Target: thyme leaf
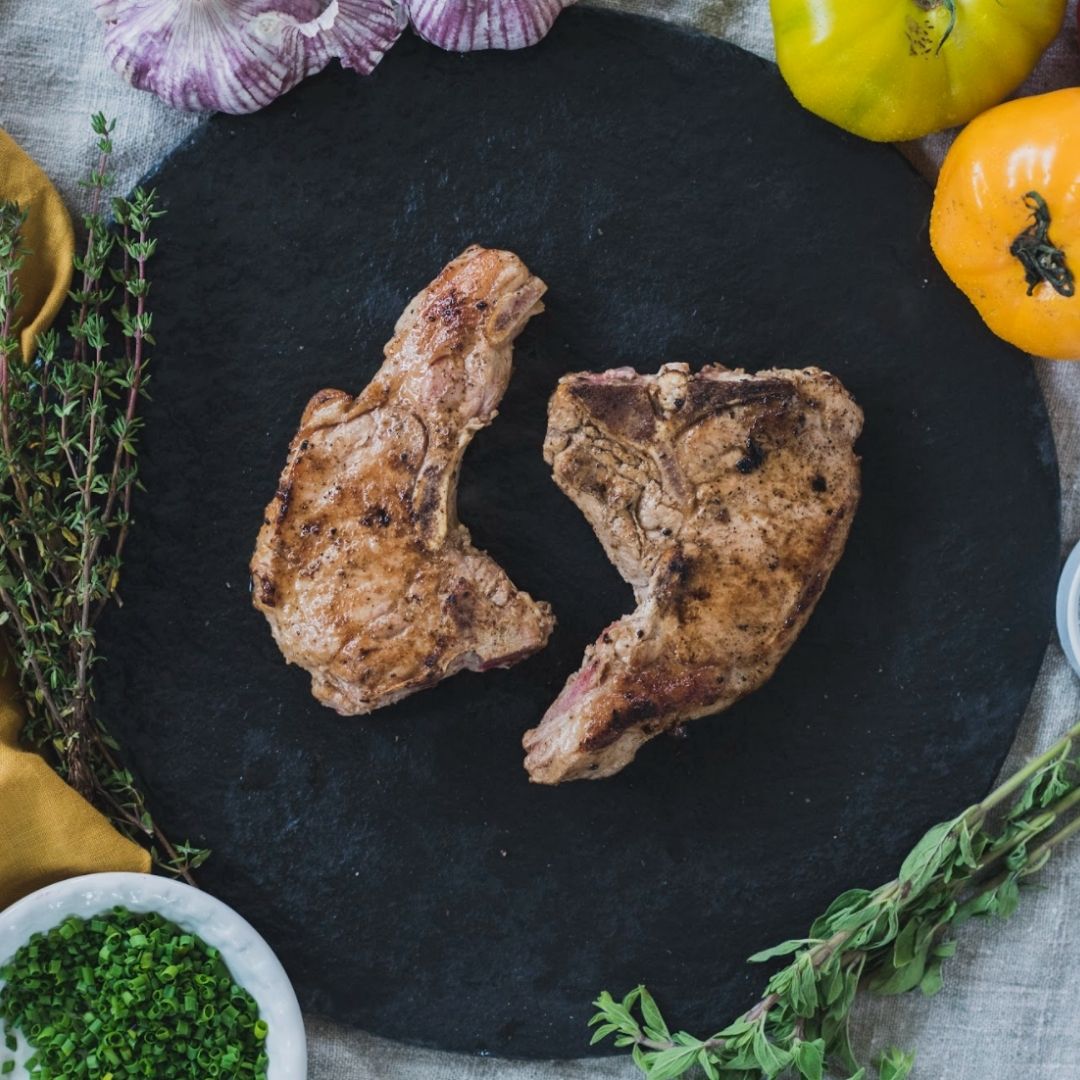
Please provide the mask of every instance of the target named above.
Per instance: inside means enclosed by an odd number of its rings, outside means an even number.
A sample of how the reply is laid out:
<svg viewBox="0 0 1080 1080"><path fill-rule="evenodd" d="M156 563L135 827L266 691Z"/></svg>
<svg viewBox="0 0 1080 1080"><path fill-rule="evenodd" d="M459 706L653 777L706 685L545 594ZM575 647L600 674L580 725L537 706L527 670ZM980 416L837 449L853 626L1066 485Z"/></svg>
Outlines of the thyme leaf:
<svg viewBox="0 0 1080 1080"><path fill-rule="evenodd" d="M87 180L90 208L84 219L86 245L74 258L75 277L67 308L71 315L64 340L55 329L38 336L33 361L23 362L17 334L18 272L31 255L22 245L23 210L13 202L0 202L0 621L27 706L26 740L46 752L60 775L108 816L124 835L148 845L155 864L188 880L209 853L190 844L173 844L156 824L132 773L120 763L117 745L103 725L94 703L93 670L100 660L94 626L110 601L117 600L123 553L132 522L132 498L138 483L139 402L147 395L149 348L154 344L147 269L156 249L152 223L161 215L154 192L138 189L130 197L111 200L112 223L106 222L106 196L113 180L108 171L115 123L98 114L91 119L99 157Z"/></svg>

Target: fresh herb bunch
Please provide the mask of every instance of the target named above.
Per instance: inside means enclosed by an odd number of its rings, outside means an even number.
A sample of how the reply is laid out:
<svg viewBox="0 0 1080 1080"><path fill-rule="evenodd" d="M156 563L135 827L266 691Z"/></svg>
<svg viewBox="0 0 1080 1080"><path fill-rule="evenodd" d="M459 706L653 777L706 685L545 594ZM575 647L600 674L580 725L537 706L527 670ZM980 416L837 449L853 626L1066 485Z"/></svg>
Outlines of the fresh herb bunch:
<svg viewBox="0 0 1080 1080"><path fill-rule="evenodd" d="M853 1080L864 1080L868 1069L857 1062L849 1040L848 1019L859 986L887 995L915 989L932 996L942 987L941 963L956 951L951 931L974 916L1010 917L1020 901L1020 882L1046 865L1053 849L1080 830L1080 816L1069 816L1080 803L1080 764L1072 755L1072 740L1080 734L1078 723L1060 741L958 817L932 827L904 861L896 879L874 890L852 889L840 895L812 925L807 938L788 941L750 957L756 963L794 954L794 959L770 978L761 1001L732 1023L703 1040L680 1030L673 1035L650 993L641 985L619 1002L605 991L596 1001L594 1044L613 1035L615 1046L631 1049L634 1062L650 1080L668 1080L693 1072L713 1080L769 1080L782 1074L820 1080L831 1065ZM913 1068L914 1056L891 1048L877 1062L880 1080L902 1080Z"/></svg>
<svg viewBox="0 0 1080 1080"><path fill-rule="evenodd" d="M207 1077L266 1080L268 1065L265 1043L268 1027L252 994L237 984L217 949L156 913L137 913L118 907L87 919L71 916L46 933L35 934L0 970L0 1018L6 1029L5 1045L10 1057L0 1048L0 1075L15 1070L16 1031L22 1034L33 1051L23 1067L32 1079L82 1077L88 1080L118 1080L122 1077L152 1077L156 1080L203 1080Z"/></svg>
<svg viewBox="0 0 1080 1080"><path fill-rule="evenodd" d="M72 314L64 344L55 329L39 336L34 361L25 364L20 351L16 310L21 299L16 274L30 254L21 245L24 214L15 203L0 203L0 616L29 710L25 738L51 754L59 773L78 791L101 808L128 837L149 841L154 862L187 879L208 853L168 839L154 823L131 773L116 760L116 745L95 714L92 675L97 660L95 626L104 608L117 594L122 556L131 522L131 501L138 482L137 441L142 422L136 410L147 389L148 346L153 345L147 266L157 246L149 231L159 214L154 193L139 189L129 199L112 199L113 227L106 222L103 204L112 180L107 171L115 123L98 114L91 119L100 157L87 182L91 207L84 220L87 237L84 252L73 259L77 283L69 295Z"/></svg>

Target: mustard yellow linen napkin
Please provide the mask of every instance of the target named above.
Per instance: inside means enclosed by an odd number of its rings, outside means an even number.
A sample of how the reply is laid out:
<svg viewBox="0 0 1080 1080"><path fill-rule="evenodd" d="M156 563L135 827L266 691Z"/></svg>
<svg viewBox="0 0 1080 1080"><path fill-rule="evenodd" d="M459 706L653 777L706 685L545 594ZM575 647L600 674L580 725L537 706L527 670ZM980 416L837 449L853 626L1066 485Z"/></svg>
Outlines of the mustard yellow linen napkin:
<svg viewBox="0 0 1080 1080"><path fill-rule="evenodd" d="M23 297L17 315L21 321L20 340L24 356L28 361L32 357L34 336L48 327L59 312L70 284L74 238L72 223L62 200L46 176L31 158L23 152L7 133L0 129L0 199L17 202L28 216L22 231L23 243L30 253L19 275L18 281Z"/></svg>
<svg viewBox="0 0 1080 1080"><path fill-rule="evenodd" d="M13 672L0 679L0 910L40 886L75 875L106 870L148 871L148 854L114 830L107 819L60 779L43 758L19 745L24 717ZM30 251L18 278L23 297L18 314L22 320L21 343L24 356L31 358L34 335L47 328L58 313L68 289L74 240L71 221L60 197L40 168L0 129L0 200L16 200L28 215L23 231L24 244Z"/></svg>

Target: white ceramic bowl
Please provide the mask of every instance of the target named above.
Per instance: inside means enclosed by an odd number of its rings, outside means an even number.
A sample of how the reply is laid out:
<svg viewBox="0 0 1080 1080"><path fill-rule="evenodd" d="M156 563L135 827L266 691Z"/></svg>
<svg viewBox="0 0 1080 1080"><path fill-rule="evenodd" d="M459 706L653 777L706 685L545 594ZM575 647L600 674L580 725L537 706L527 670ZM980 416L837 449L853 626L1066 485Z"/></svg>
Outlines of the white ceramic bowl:
<svg viewBox="0 0 1080 1080"><path fill-rule="evenodd" d="M171 879L144 874L115 872L75 877L46 887L31 894L0 913L0 965L9 960L34 932L46 932L71 914L86 918L119 905L134 911L155 911L218 949L237 982L253 996L269 1028L267 1043L269 1080L305 1080L307 1074L306 1041L301 1013L293 990L284 969L265 941L246 920L211 895ZM4 1076L3 1080L24 1080L29 1075L20 1065L30 1055L24 1044L19 1045L16 1070ZM0 1061L6 1055L0 1039Z"/></svg>
<svg viewBox="0 0 1080 1080"><path fill-rule="evenodd" d="M1059 640L1070 666L1080 675L1080 545L1076 545L1068 558L1062 571L1057 594L1056 617Z"/></svg>

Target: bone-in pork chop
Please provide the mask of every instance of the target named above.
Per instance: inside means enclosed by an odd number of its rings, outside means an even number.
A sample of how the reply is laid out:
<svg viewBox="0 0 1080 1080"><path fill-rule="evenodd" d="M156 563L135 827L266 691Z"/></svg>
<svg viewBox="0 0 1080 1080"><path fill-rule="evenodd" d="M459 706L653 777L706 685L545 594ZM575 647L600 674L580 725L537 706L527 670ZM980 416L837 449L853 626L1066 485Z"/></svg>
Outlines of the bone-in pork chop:
<svg viewBox="0 0 1080 1080"><path fill-rule="evenodd" d="M764 684L805 625L845 545L860 491L859 460L852 448L864 421L861 410L835 377L819 369L764 371L754 376L713 365L692 376L685 364L666 364L656 375L642 376L629 369L564 376L551 399L545 453L557 484L582 510L618 571L634 588L638 608L603 631L538 727L525 734L526 766L533 782L546 783L611 776L628 764L645 741L688 720L718 712Z"/></svg>
<svg viewBox="0 0 1080 1080"><path fill-rule="evenodd" d="M456 489L461 458L474 433L491 422L511 376L512 341L539 310L545 287L512 253L472 247L455 260L406 308L385 351L385 363L357 398L339 390L322 390L310 400L292 443L277 491L267 508L251 565L254 605L265 614L284 657L311 672L314 697L345 715L367 713L460 671L509 666L544 646L555 623L548 605L517 589L493 558L476 549L456 513Z"/></svg>

